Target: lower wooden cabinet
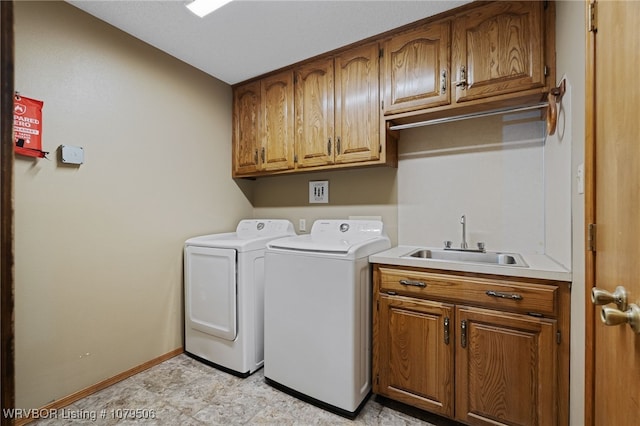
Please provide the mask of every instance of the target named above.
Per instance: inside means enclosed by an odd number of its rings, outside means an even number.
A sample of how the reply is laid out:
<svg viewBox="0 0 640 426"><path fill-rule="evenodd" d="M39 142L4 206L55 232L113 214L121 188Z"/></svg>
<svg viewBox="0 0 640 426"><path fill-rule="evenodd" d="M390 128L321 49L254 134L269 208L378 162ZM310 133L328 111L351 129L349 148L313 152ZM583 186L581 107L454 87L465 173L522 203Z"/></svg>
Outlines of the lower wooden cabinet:
<svg viewBox="0 0 640 426"><path fill-rule="evenodd" d="M374 265L374 286L373 391L378 394L471 425L555 425L568 423L568 393L569 291L567 283L516 279L504 277L451 273L449 281L443 272ZM509 289L513 295L529 294L538 288L545 295L549 295L547 287L552 289L551 307L538 306L552 313L543 315L538 312L521 313L511 305L520 301L524 310L528 309L526 298L497 298L505 301L505 308L496 307L496 298L488 293L494 285L501 290ZM478 286L482 292L456 291L457 286L465 287L471 285ZM483 298L477 294L485 294L489 307L483 307ZM528 293L517 293L520 282Z"/></svg>
<svg viewBox="0 0 640 426"><path fill-rule="evenodd" d="M524 315L467 307L456 307L456 322L458 335L456 351L456 419L469 424L542 425L557 425L556 396L557 388L554 384L556 373L557 344L555 339L557 326L555 320L531 317Z"/></svg>
<svg viewBox="0 0 640 426"><path fill-rule="evenodd" d="M378 332L379 370L375 373L376 382L374 391L388 397L416 407L447 416L453 416L454 364L454 342L451 335L452 322L454 317L454 305L412 299L398 296L380 295L377 311L378 323L376 328Z"/></svg>

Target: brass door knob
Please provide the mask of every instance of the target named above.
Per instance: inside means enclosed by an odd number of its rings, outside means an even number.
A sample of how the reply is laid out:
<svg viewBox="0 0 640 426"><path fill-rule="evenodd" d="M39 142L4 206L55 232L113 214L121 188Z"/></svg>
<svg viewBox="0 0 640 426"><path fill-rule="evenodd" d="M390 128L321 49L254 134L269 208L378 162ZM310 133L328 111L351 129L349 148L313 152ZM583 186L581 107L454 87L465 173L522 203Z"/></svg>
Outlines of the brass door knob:
<svg viewBox="0 0 640 426"><path fill-rule="evenodd" d="M592 288L591 297L592 303L596 305L605 305L611 303L615 303L619 311L627 311L627 306L628 294L626 290L623 286L618 286L613 293L600 289L596 287Z"/></svg>
<svg viewBox="0 0 640 426"><path fill-rule="evenodd" d="M611 326L625 324L629 324L632 329L635 333L640 334L640 308L635 304L630 304L626 312L612 307L604 306L601 312L601 319L604 324Z"/></svg>

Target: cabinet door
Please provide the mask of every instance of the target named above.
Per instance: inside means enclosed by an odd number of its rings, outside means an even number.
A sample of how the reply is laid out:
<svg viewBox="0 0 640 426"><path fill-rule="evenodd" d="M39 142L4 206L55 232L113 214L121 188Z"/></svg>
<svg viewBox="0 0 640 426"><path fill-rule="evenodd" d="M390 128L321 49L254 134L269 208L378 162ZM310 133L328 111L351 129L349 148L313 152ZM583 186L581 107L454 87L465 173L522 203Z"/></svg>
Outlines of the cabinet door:
<svg viewBox="0 0 640 426"><path fill-rule="evenodd" d="M457 80L455 102L461 102L543 87L545 83L544 68L543 27L543 9L545 2L532 1L506 2L497 1L472 10L455 18L453 29L453 44L452 51L455 76L452 80Z"/></svg>
<svg viewBox="0 0 640 426"><path fill-rule="evenodd" d="M456 419L470 425L555 425L557 421L556 392L556 370L557 348L555 340L557 321L482 309L466 307L456 307L456 315L458 338L456 353Z"/></svg>
<svg viewBox="0 0 640 426"><path fill-rule="evenodd" d="M297 156L297 168L301 168L333 164L334 152L334 75L333 59L323 59L300 67L295 73L295 100L296 132L295 144Z"/></svg>
<svg viewBox="0 0 640 426"><path fill-rule="evenodd" d="M390 114L449 104L450 100L450 31L450 23L448 22L430 24L412 31L395 36L384 43L384 80L384 114Z"/></svg>
<svg viewBox="0 0 640 426"><path fill-rule="evenodd" d="M375 381L374 391L390 398L436 413L453 417L453 382L454 340L449 328L453 331L453 305L419 300L396 296L381 295L379 306L375 313L378 317L375 323L378 329L374 331L374 359L379 370L374 372Z"/></svg>
<svg viewBox="0 0 640 426"><path fill-rule="evenodd" d="M379 69L379 51L377 42L357 48L349 50L336 57L335 62L335 115L336 125L335 134L336 142L335 163L339 164L366 161L378 160L380 156L380 141L379 134L380 130Z"/></svg>
<svg viewBox="0 0 640 426"><path fill-rule="evenodd" d="M293 169L294 165L294 94L293 75L292 70L263 79L261 83L262 113L262 121L264 138L262 144L260 155L263 169L268 171Z"/></svg>
<svg viewBox="0 0 640 426"><path fill-rule="evenodd" d="M256 81L239 87L234 90L233 108L233 176L254 173L259 170L260 165L259 160L259 152L261 145L261 97L260 82Z"/></svg>

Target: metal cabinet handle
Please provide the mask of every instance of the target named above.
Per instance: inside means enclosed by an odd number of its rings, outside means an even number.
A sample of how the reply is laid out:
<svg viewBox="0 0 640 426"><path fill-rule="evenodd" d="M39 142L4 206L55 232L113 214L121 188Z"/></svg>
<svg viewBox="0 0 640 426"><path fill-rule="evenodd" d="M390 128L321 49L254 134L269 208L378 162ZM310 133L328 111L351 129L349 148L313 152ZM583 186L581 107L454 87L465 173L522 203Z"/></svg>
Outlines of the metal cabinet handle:
<svg viewBox="0 0 640 426"><path fill-rule="evenodd" d="M626 290L623 286L618 286L613 293L611 293L605 290L594 287L591 292L591 299L593 304L598 305L606 305L610 303L615 303L619 311L626 311L627 309L628 294Z"/></svg>
<svg viewBox="0 0 640 426"><path fill-rule="evenodd" d="M410 286L422 287L426 287L426 284L423 282L422 281L406 280L402 279L404 280L399 280L399 282L401 285Z"/></svg>
<svg viewBox="0 0 640 426"><path fill-rule="evenodd" d="M450 340L450 321L448 317L445 317L444 320L444 342L447 346L449 344Z"/></svg>
<svg viewBox="0 0 640 426"><path fill-rule="evenodd" d="M601 312L601 319L604 324L611 326L626 324L629 324L632 329L636 334L640 334L640 308L635 304L630 304L627 310L623 311L612 307L604 306Z"/></svg>
<svg viewBox="0 0 640 426"><path fill-rule="evenodd" d="M461 346L462 348L466 348L467 344L467 322L466 320L462 320L461 323Z"/></svg>
<svg viewBox="0 0 640 426"><path fill-rule="evenodd" d="M256 149L254 155L254 161L257 165L258 161L258 149Z"/></svg>
<svg viewBox="0 0 640 426"><path fill-rule="evenodd" d="M493 297L503 298L507 299L516 300L522 300L523 296L520 295L515 293L510 293L498 292L491 290L487 291L486 290L486 295Z"/></svg>
<svg viewBox="0 0 640 426"><path fill-rule="evenodd" d="M445 69L444 68L441 72L441 95L442 95L446 94L447 88L447 70Z"/></svg>
<svg viewBox="0 0 640 426"><path fill-rule="evenodd" d="M332 142L331 144L331 139L329 136L327 146L328 155L331 155L331 150Z"/></svg>
<svg viewBox="0 0 640 426"><path fill-rule="evenodd" d="M451 83L457 87L462 87L460 88L465 89L467 85L466 69L465 66L462 66L459 71L459 80Z"/></svg>
<svg viewBox="0 0 640 426"><path fill-rule="evenodd" d="M262 147L261 153L261 157L263 164L265 161L265 147Z"/></svg>
<svg viewBox="0 0 640 426"><path fill-rule="evenodd" d="M338 135L337 140L337 145L336 150L337 154L341 154L341 139Z"/></svg>

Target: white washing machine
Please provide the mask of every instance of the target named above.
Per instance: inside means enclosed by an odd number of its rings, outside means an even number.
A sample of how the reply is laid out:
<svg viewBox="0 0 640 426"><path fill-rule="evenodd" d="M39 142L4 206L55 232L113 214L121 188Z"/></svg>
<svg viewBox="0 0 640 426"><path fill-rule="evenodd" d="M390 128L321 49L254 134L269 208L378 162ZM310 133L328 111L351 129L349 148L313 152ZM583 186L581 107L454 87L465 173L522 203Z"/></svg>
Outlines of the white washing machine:
<svg viewBox="0 0 640 426"><path fill-rule="evenodd" d="M267 383L302 399L349 418L355 417L364 404L371 391L371 356L372 286L371 267L368 261L368 255L390 248L390 239L385 235L382 221L346 220L319 220L314 222L310 234L274 240L268 243L265 258L265 356L264 373Z"/></svg>
<svg viewBox="0 0 640 426"><path fill-rule="evenodd" d="M273 239L295 234L292 223L286 220L241 220L235 232L208 235L191 238L185 242L184 255L185 321L185 351L195 358L241 377L246 377L261 367L264 359L264 256L266 243Z"/></svg>

